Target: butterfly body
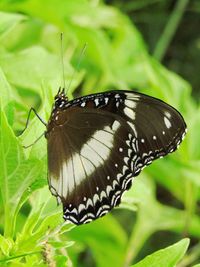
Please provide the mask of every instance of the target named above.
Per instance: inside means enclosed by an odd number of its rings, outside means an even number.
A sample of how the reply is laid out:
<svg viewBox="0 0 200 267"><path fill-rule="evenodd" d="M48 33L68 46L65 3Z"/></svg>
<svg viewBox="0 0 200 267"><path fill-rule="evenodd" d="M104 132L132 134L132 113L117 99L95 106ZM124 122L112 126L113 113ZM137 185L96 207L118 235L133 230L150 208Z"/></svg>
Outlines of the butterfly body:
<svg viewBox="0 0 200 267"><path fill-rule="evenodd" d="M93 220L104 215L114 207L120 203L121 197L124 191L130 188L133 178L138 175L143 168L154 160L167 154L174 151L181 142L186 131L186 125L180 113L170 106L162 101L152 97L130 91L113 91L102 93L94 94L68 101L67 97L64 92L60 90L55 98L54 106L47 127L46 135L48 150L48 176L49 186L52 194L56 196L59 203L62 202L63 206L64 219L69 220L76 224L82 224Z"/></svg>

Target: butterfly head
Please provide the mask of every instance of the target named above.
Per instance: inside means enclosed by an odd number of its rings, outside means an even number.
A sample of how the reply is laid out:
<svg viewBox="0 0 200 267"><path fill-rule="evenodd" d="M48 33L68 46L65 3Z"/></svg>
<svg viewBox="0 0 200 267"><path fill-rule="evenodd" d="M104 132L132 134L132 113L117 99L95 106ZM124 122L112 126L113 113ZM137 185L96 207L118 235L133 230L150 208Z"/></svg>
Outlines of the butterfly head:
<svg viewBox="0 0 200 267"><path fill-rule="evenodd" d="M65 93L65 88L62 88L60 87L57 94L54 99L55 101L55 107L57 108L61 108L66 105L67 101L68 103L68 98L66 94Z"/></svg>

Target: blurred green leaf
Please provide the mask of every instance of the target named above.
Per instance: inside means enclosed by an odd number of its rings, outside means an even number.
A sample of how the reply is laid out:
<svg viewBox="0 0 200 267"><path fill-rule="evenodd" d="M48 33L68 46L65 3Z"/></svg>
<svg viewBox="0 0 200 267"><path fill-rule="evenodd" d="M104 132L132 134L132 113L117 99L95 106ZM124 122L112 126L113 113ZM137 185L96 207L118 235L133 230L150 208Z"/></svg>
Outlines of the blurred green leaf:
<svg viewBox="0 0 200 267"><path fill-rule="evenodd" d="M10 82L17 87L23 88L27 88L36 91L42 97L41 91L42 92L41 88L44 83L52 87L55 94L61 84L62 78L61 73L61 62L59 57L46 51L44 48L38 46L23 50L17 53L6 53L0 56L0 64L4 71ZM70 65L65 63L65 70L68 75L72 72ZM69 76L66 76L67 78L69 80Z"/></svg>
<svg viewBox="0 0 200 267"><path fill-rule="evenodd" d="M5 215L4 220L5 228L8 227L5 232L5 235L13 235L14 228L15 221L13 217L15 213L16 207L20 208L23 203L19 204L20 200L23 195L27 191L29 186L41 175L41 171L43 166L40 161L41 160L29 161L25 160L23 152L18 140L15 136L12 130L9 126L6 119L5 115L2 110L1 114L0 127L0 150L1 156L0 167L2 171L0 177L1 196L3 200L4 209Z"/></svg>
<svg viewBox="0 0 200 267"><path fill-rule="evenodd" d="M187 249L189 245L189 239L183 239L175 244L164 249L158 251L146 257L145 259L134 265L132 266L135 267L156 267L160 266L171 267L175 267L177 263L181 260Z"/></svg>
<svg viewBox="0 0 200 267"><path fill-rule="evenodd" d="M133 230L128 243L126 255L125 260L128 265L135 257L143 245L153 233L158 231L169 230L181 233L185 230L187 219L187 213L181 210L159 203L155 198L155 187L154 183L143 174L141 178L141 174L139 179L135 180L133 186L129 191L124 194L123 201L129 201L126 205L132 206L133 204L138 206L137 213L137 219L134 226ZM187 230L190 234L199 237L200 229L200 220L198 216L193 215L190 219Z"/></svg>
<svg viewBox="0 0 200 267"><path fill-rule="evenodd" d="M26 17L22 15L18 14L14 14L2 12L0 12L0 38L4 35L10 30L16 26L16 24L17 24L22 21L25 20Z"/></svg>
<svg viewBox="0 0 200 267"><path fill-rule="evenodd" d="M2 254L6 256L8 256L11 248L12 248L14 242L13 241L11 238L6 238L1 235L0 236L0 255Z"/></svg>
<svg viewBox="0 0 200 267"><path fill-rule="evenodd" d="M81 243L85 247L89 247L91 250L96 262L98 266L102 267L107 266L122 266L125 247L127 239L126 235L124 231L114 218L109 215L103 218L93 222L87 225L83 225L79 227L76 227L69 232L69 236L71 240L76 240L75 247L81 245ZM78 256L73 253L73 258Z"/></svg>

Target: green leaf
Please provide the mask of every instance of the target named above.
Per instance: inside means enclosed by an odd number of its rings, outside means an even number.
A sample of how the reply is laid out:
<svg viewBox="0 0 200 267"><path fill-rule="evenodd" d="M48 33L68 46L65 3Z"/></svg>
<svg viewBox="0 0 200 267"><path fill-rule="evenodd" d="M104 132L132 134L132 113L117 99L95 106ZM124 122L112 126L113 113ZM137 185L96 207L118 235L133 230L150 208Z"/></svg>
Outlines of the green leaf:
<svg viewBox="0 0 200 267"><path fill-rule="evenodd" d="M164 249L162 249L148 256L144 259L138 263L132 266L133 267L156 267L160 266L171 267L175 267L177 263L181 260L187 249L189 245L189 239L184 239Z"/></svg>
<svg viewBox="0 0 200 267"><path fill-rule="evenodd" d="M1 197L3 201L4 210L5 214L5 236L9 230L9 236L13 234L15 222L14 217L16 217L16 208L18 211L23 203L19 201L28 189L40 176L44 167L43 163L39 160L30 161L26 160L21 146L18 139L15 136L11 128L8 124L7 120L3 111L1 111L0 118L0 159L1 157L0 166L1 170L0 177L0 189Z"/></svg>
<svg viewBox="0 0 200 267"><path fill-rule="evenodd" d="M61 84L61 65L59 56L50 53L40 46L36 46L21 51L16 53L5 53L0 56L0 64L9 81L17 87L24 88L28 88L33 90L39 94L42 98L42 92L41 88L44 83L52 88L55 94ZM65 69L67 80L69 80L69 74L72 73L72 69L69 64L65 63Z"/></svg>
<svg viewBox="0 0 200 267"><path fill-rule="evenodd" d="M68 256L60 255L56 255L55 258L56 262L56 266L63 267L67 267L65 266L69 267L73 265L72 264L69 259Z"/></svg>
<svg viewBox="0 0 200 267"><path fill-rule="evenodd" d="M6 238L1 235L0 236L0 253L1 251L0 256L1 254L1 252L4 256L8 256L11 248L12 248L14 243L12 239L10 238Z"/></svg>
<svg viewBox="0 0 200 267"><path fill-rule="evenodd" d="M0 66L0 81L1 95L0 93L1 106L4 107L13 100L13 93L10 85L7 80L3 71Z"/></svg>
<svg viewBox="0 0 200 267"><path fill-rule="evenodd" d="M177 232L181 234L185 227L186 222L187 218L186 216L186 212L160 203L156 200L155 193L155 185L151 178L145 175L145 171L140 176L140 178L135 180L133 186L129 191L125 193L123 197L123 201L127 201L126 206L130 205L131 207L137 205L138 208L137 213L137 218L132 231L127 248L126 256L127 266L134 259L145 243L152 234L159 231L173 231ZM198 215L191 216L187 231L191 234L199 237L200 233L200 220ZM134 246L134 250L132 249Z"/></svg>
<svg viewBox="0 0 200 267"><path fill-rule="evenodd" d="M110 214L87 225L82 225L78 227L73 228L68 234L71 240L76 240L76 246L90 248L98 267L110 266L121 267L123 263L124 255L125 248L127 240L126 234L124 230L120 225ZM77 258L77 254L73 253L73 257ZM71 248L68 250L72 252Z"/></svg>
<svg viewBox="0 0 200 267"><path fill-rule="evenodd" d="M26 17L22 15L18 14L14 14L2 12L0 12L0 38L10 30L16 26L16 24L17 24L23 20L25 20Z"/></svg>

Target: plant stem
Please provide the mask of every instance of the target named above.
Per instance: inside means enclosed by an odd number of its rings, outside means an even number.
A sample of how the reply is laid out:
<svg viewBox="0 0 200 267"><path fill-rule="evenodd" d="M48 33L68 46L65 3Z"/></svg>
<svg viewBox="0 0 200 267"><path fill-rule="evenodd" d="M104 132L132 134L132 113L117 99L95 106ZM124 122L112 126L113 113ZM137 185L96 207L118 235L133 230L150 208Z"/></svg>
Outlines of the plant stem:
<svg viewBox="0 0 200 267"><path fill-rule="evenodd" d="M0 263L2 262L6 263L4 262L8 262L18 258L26 257L27 256L37 254L42 252L40 251L35 251L33 252L27 253L19 255L9 257L9 258L0 259Z"/></svg>
<svg viewBox="0 0 200 267"><path fill-rule="evenodd" d="M188 5L189 0L181 0L177 1L176 5L173 11L172 12L167 24L164 29L163 33L160 38L154 51L154 56L157 60L162 61L162 60L171 41L178 27L185 10L187 3Z"/></svg>
<svg viewBox="0 0 200 267"><path fill-rule="evenodd" d="M196 187L191 181L187 180L186 179L185 186L186 190L185 199L185 204L186 214L184 230L183 235L185 237L189 236L188 235L188 231L190 227L191 221L192 221L191 219L195 213L195 211L197 200L198 191Z"/></svg>

